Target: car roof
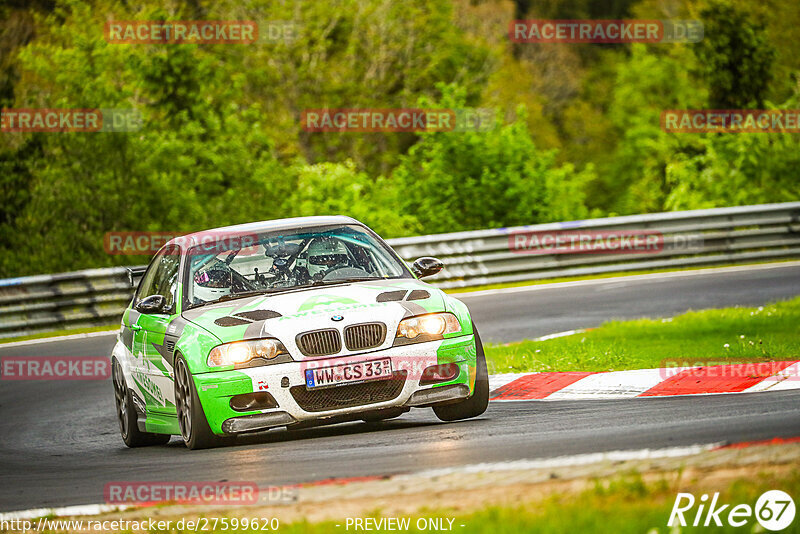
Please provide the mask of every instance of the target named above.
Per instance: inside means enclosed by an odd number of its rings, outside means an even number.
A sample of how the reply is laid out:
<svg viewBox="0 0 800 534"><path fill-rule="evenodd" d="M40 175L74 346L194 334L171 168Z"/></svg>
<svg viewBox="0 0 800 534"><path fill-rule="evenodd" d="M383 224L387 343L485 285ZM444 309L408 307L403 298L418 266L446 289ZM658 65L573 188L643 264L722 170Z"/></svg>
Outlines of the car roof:
<svg viewBox="0 0 800 534"><path fill-rule="evenodd" d="M279 230L295 230L335 224L357 224L363 226L361 222L347 216L335 215L337 216L314 216L289 218L254 222L205 230L184 235L172 239L166 245L179 244L185 247L190 247L200 244L202 239L210 234L216 236L239 236L251 233L260 233Z"/></svg>

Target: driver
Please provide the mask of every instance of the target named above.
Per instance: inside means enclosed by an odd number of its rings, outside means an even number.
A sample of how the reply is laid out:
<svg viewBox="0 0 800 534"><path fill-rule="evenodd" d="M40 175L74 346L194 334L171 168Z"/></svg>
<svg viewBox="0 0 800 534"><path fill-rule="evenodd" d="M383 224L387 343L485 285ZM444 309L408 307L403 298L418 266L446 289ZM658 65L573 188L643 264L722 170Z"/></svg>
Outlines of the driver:
<svg viewBox="0 0 800 534"><path fill-rule="evenodd" d="M309 274L313 279L318 280L325 276L327 273L337 269L349 266L349 257L347 249L343 243L336 239L328 238L326 239L318 239L309 245L307 254L308 260L308 270Z"/></svg>
<svg viewBox="0 0 800 534"><path fill-rule="evenodd" d="M210 302L231 294L231 273L229 270L217 265L209 269L195 274L194 279L194 299L205 302Z"/></svg>

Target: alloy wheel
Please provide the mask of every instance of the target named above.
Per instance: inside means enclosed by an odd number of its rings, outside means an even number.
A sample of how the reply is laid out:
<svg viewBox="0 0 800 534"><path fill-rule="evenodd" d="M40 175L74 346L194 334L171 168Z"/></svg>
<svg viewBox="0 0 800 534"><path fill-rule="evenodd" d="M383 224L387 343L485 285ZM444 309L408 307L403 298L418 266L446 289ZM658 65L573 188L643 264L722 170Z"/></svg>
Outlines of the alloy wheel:
<svg viewBox="0 0 800 534"><path fill-rule="evenodd" d="M192 404L192 393L188 368L183 360L179 360L176 367L175 384L175 390L176 408L180 430L183 438L188 441L191 435L192 425L191 402Z"/></svg>
<svg viewBox="0 0 800 534"><path fill-rule="evenodd" d="M116 411L121 433L124 439L128 437L129 429L127 393L127 389L124 380L123 374L119 363L115 359L113 369L113 380L115 396Z"/></svg>

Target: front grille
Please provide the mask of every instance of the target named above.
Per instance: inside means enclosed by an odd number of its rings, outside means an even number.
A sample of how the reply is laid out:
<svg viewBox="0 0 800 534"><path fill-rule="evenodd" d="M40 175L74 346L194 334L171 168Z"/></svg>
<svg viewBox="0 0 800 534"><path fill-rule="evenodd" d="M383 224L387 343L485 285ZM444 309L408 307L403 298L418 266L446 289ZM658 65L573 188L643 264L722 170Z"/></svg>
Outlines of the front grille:
<svg viewBox="0 0 800 534"><path fill-rule="evenodd" d="M380 346L385 341L386 327L383 323L376 322L374 323L367 323L348 326L344 329L344 338L345 346L351 351L368 349Z"/></svg>
<svg viewBox="0 0 800 534"><path fill-rule="evenodd" d="M303 354L307 356L321 356L335 354L341 350L341 339L337 330L333 329L325 329L299 334L296 339L298 347Z"/></svg>
<svg viewBox="0 0 800 534"><path fill-rule="evenodd" d="M396 371L390 379L368 381L363 383L326 388L321 390L308 390L305 385L292 386L290 391L294 399L302 409L308 412L319 412L365 405L388 401L396 398L401 394L408 371Z"/></svg>

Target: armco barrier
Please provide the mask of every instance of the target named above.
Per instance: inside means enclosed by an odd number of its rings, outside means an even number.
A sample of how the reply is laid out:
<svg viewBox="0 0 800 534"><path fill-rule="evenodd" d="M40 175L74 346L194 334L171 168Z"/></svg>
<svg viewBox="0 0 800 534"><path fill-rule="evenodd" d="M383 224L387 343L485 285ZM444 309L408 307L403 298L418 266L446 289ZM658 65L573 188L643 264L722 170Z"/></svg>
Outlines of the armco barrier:
<svg viewBox="0 0 800 534"><path fill-rule="evenodd" d="M542 279L566 276L577 276L647 269L731 264L800 257L800 202L627 216L403 238L388 240L392 247L409 263L419 256L436 256L444 261L445 267L439 274L426 280L441 288L454 288ZM0 338L16 336L67 328L115 324L132 296L126 268L106 268L59 274L0 280ZM642 232L643 236L658 233L661 245L656 252L612 253L602 254L581 252L541 253L533 254L513 249L511 245L517 233L554 233L580 229L585 232Z"/></svg>

